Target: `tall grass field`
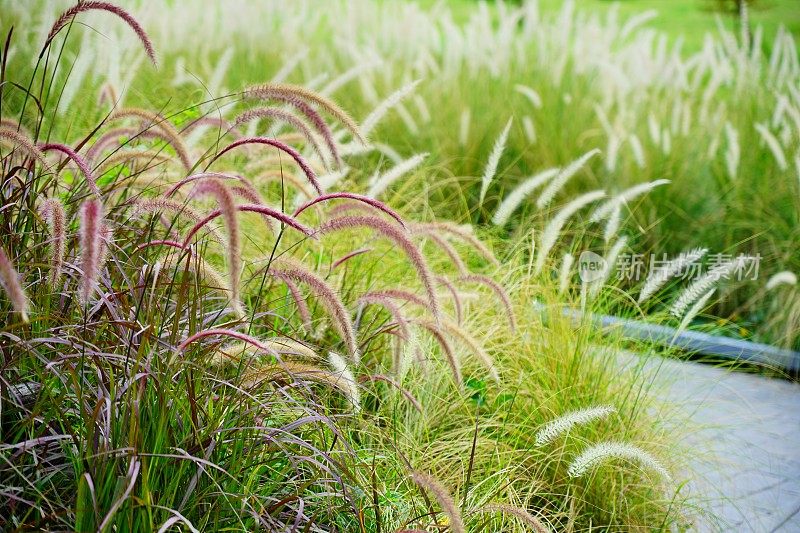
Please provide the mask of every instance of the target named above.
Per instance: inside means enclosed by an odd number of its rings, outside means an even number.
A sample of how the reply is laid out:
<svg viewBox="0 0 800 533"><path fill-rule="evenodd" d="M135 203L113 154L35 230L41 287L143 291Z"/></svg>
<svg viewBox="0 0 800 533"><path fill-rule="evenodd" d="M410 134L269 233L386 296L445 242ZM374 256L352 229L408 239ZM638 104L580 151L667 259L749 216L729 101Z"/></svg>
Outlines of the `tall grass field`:
<svg viewBox="0 0 800 533"><path fill-rule="evenodd" d="M602 331L590 320L572 321L561 310L605 314L800 349L800 65L794 32L800 24L789 0L755 3L736 16L705 2L686 32L677 28L675 6L659 14L660 3L530 0L518 2L333 0L0 1L0 531L572 532L605 531L690 531L715 522L701 496L688 490L692 454L681 438L694 430L685 413L658 399L642 369L648 357L679 355ZM620 352L639 354L636 365L619 365Z"/></svg>

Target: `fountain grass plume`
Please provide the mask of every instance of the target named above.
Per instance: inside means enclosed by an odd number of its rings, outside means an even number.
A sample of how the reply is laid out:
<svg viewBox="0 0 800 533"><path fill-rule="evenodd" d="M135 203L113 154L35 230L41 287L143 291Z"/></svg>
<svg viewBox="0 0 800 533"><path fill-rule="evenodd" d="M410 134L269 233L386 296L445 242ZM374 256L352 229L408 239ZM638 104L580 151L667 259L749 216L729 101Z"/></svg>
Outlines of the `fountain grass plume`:
<svg viewBox="0 0 800 533"><path fill-rule="evenodd" d="M438 324L428 320L416 320L415 323L427 330L439 345L445 357L447 363L451 370L454 381L459 389L463 388L463 378L460 361L443 331Z"/></svg>
<svg viewBox="0 0 800 533"><path fill-rule="evenodd" d="M306 123L293 114L280 108L272 107L261 107L248 110L236 117L233 127L237 127L257 119L264 118L279 120L288 124L298 131L319 156L326 168L328 167L324 154L312 132ZM327 136L323 135L330 155L334 160L338 167L341 162L336 145L333 139L332 135Z"/></svg>
<svg viewBox="0 0 800 533"><path fill-rule="evenodd" d="M494 266L499 267L500 263L489 248L479 239L474 235L472 226L466 225L460 225L450 222L440 221L414 225L424 227L426 231L435 231L445 233L450 235L470 246L477 252Z"/></svg>
<svg viewBox="0 0 800 533"><path fill-rule="evenodd" d="M601 190L596 190L579 196L571 201L559 211L547 225L541 234L540 239L540 244L535 266L535 271L537 274L541 272L547 259L548 254L555 244L563 227L569 219L579 210L589 204L604 197L606 192Z"/></svg>
<svg viewBox="0 0 800 533"><path fill-rule="evenodd" d="M64 209L62 203L57 199L51 198L44 201L40 208L40 212L47 222L51 239L50 246L50 267L49 280L51 287L56 287L61 276L66 249L66 223Z"/></svg>
<svg viewBox="0 0 800 533"><path fill-rule="evenodd" d="M145 213L149 213L167 211L190 220L196 224L200 223L205 220L205 217L184 203L166 198L159 197L135 200L132 204L133 208L133 214L137 216ZM217 229L209 225L207 229L217 243L224 244L224 241Z"/></svg>
<svg viewBox="0 0 800 533"><path fill-rule="evenodd" d="M783 149L779 141L771 131L763 124L757 123L754 126L757 131L772 153L778 167L782 171L787 170L788 166L787 160Z"/></svg>
<svg viewBox="0 0 800 533"><path fill-rule="evenodd" d="M353 374L344 358L334 352L329 352L328 357L328 362L337 380L342 382L337 386L342 390L346 391L346 395L356 413L360 411L361 407L359 386Z"/></svg>
<svg viewBox="0 0 800 533"><path fill-rule="evenodd" d="M314 189L321 195L323 192L320 186L315 173L302 156L295 149L284 143L275 139L264 137L247 137L233 142L224 148L213 157L209 164L211 164L229 151L241 146L251 144L262 144L272 146L288 154L299 166Z"/></svg>
<svg viewBox="0 0 800 533"><path fill-rule="evenodd" d="M753 261L753 258L749 256L739 256L716 266L710 269L707 273L696 280L680 293L678 297L671 306L670 313L674 316L679 318L683 316L687 308L694 302L700 298L710 290L718 281L731 275L737 271L745 267L747 263Z"/></svg>
<svg viewBox="0 0 800 533"><path fill-rule="evenodd" d="M386 309L392 317L399 330L401 339L408 340L410 337L409 322L403 314L400 308L391 297L385 294L377 293L366 293L359 298L358 302L365 305L372 304L378 305Z"/></svg>
<svg viewBox="0 0 800 533"><path fill-rule="evenodd" d="M45 143L38 146L43 153L52 150L54 150L62 153L72 160L84 176L85 179L90 188L95 194L100 195L101 193L96 183L96 179L92 171L86 161L70 147L64 144L58 143Z"/></svg>
<svg viewBox="0 0 800 533"><path fill-rule="evenodd" d="M305 299L299 287L292 278L285 276L280 279L286 286L294 302L301 320L304 328L308 331L312 331L312 319L310 311Z"/></svg>
<svg viewBox="0 0 800 533"><path fill-rule="evenodd" d="M548 205L555 196L578 171L594 156L600 153L600 149L592 149L562 169L559 173L547 186L537 200L536 207L541 209Z"/></svg>
<svg viewBox="0 0 800 533"><path fill-rule="evenodd" d="M420 307L426 309L428 308L428 303L426 300L411 292L403 289L387 289L383 290L378 290L365 293L364 296L369 295L385 296L386 297L398 300L402 300Z"/></svg>
<svg viewBox="0 0 800 533"><path fill-rule="evenodd" d="M237 180L241 182L246 182L247 180L241 176L219 172L203 172L195 174L186 177L173 184L163 195L166 198L172 196L184 186L190 183L207 178L215 178L221 180Z"/></svg>
<svg viewBox="0 0 800 533"><path fill-rule="evenodd" d="M456 320L457 324L461 324L463 317L463 312L461 298L458 290L454 283L444 276L436 276L436 281L447 288L451 295L456 316Z"/></svg>
<svg viewBox="0 0 800 533"><path fill-rule="evenodd" d="M161 164L173 161L172 156L160 148L153 148L144 150L136 149L126 149L120 150L110 155L98 164L97 169L100 176L110 169L119 164L129 164L134 161L140 160L149 166L143 170L147 170ZM129 181L128 184L135 183L136 177L134 177L134 181Z"/></svg>
<svg viewBox="0 0 800 533"><path fill-rule="evenodd" d="M494 381L500 384L500 377L496 366L492 357L486 351L476 339L465 330L457 324L449 319L445 319L442 323L442 327L450 336L459 340L477 357L486 368Z"/></svg>
<svg viewBox="0 0 800 533"><path fill-rule="evenodd" d="M275 219L313 239L317 239L317 232L299 222L294 218L268 206L257 204L238 204L231 209L234 211L251 212L261 214L268 222L271 228L270 219ZM217 209L209 214L198 222L189 230L184 238L184 244L188 245L189 241L196 235L196 233L214 219L225 214L222 209Z"/></svg>
<svg viewBox="0 0 800 533"><path fill-rule="evenodd" d="M132 127L124 126L110 129L102 135L90 146L86 152L86 161L89 163L94 163L105 148L112 146L117 148L121 148L128 143L119 144L119 137L129 137L128 141L144 139L161 139L168 140L157 131L148 129L144 130Z"/></svg>
<svg viewBox="0 0 800 533"><path fill-rule="evenodd" d="M318 106L326 111L348 129L353 134L354 138L364 143L364 140L355 121L342 109L332 101L302 86L284 84L268 83L249 87L244 90L244 96L256 97L268 99L279 97L295 99L313 104Z"/></svg>
<svg viewBox="0 0 800 533"><path fill-rule="evenodd" d="M770 291L782 285L794 286L797 285L798 279L796 274L790 271L783 271L775 274L770 277L765 285L765 290Z"/></svg>
<svg viewBox="0 0 800 533"><path fill-rule="evenodd" d="M429 153L421 153L413 156L398 163L376 179L367 192L367 196L375 198L379 196L390 186L401 177L415 169L428 157Z"/></svg>
<svg viewBox="0 0 800 533"><path fill-rule="evenodd" d="M453 265L461 275L465 275L469 273L468 269L455 248L444 238L432 231L428 230L422 230L419 234L433 242L437 247L447 255Z"/></svg>
<svg viewBox="0 0 800 533"><path fill-rule="evenodd" d="M439 321L441 314L437 295L434 288L433 275L424 257L420 251L410 239L405 231L380 218L371 216L359 216L354 215L338 217L328 220L319 227L318 232L324 234L329 232L362 227L370 228L379 234L389 239L402 249L409 259L425 289L427 294L431 312L435 319Z"/></svg>
<svg viewBox="0 0 800 533"><path fill-rule="evenodd" d="M44 167L49 170L50 167L43 152L25 135L9 127L2 126L0 129L0 141L5 141L13 146L21 148L31 157L38 161Z"/></svg>
<svg viewBox="0 0 800 533"><path fill-rule="evenodd" d="M230 133L235 138L241 138L242 136L236 125L232 125L226 120L219 117L207 116L203 116L191 121L179 132L183 135L187 135L199 127L206 126L217 127L220 131L226 134Z"/></svg>
<svg viewBox="0 0 800 533"><path fill-rule="evenodd" d="M672 478L666 469L654 456L642 449L631 444L618 442L601 442L588 447L571 463L568 469L568 475L573 478L582 476L598 465L613 459L622 459L637 462L641 465L654 471L667 480Z"/></svg>
<svg viewBox="0 0 800 533"><path fill-rule="evenodd" d="M495 213L492 219L493 224L500 226L505 225L513 213L519 206L523 200L539 187L555 176L560 172L560 168L551 168L538 173L528 178L521 183L508 195L504 198Z"/></svg>
<svg viewBox="0 0 800 533"><path fill-rule="evenodd" d="M21 283L21 278L19 274L3 248L0 246L0 282L8 297L11 303L13 310L19 314L24 323L29 323L29 301L25 293Z"/></svg>
<svg viewBox="0 0 800 533"><path fill-rule="evenodd" d="M503 287L498 283L489 277L481 274L469 274L459 277L461 281L480 284L489 288L493 291L504 308L509 324L511 331L516 331L516 320L511 299Z"/></svg>
<svg viewBox="0 0 800 533"><path fill-rule="evenodd" d="M390 110L399 105L404 98L413 92L421 80L415 80L396 90L374 108L362 122L361 127L361 132L366 139L380 121Z"/></svg>
<svg viewBox="0 0 800 533"><path fill-rule="evenodd" d="M658 291L670 279L695 262L700 260L709 250L701 247L687 252L683 252L660 268L654 271L647 279L639 294L638 301L639 304L643 303Z"/></svg>
<svg viewBox="0 0 800 533"><path fill-rule="evenodd" d="M349 252L332 263L331 270L335 269L342 264L355 257L362 254L367 253L374 249L366 247Z"/></svg>
<svg viewBox="0 0 800 533"><path fill-rule="evenodd" d="M185 352L190 345L202 339L209 337L223 337L232 338L243 342L253 346L258 349L270 355L280 357L277 351L267 344L254 337L238 331L224 328L212 328L200 331L184 339L177 348L179 352Z"/></svg>
<svg viewBox="0 0 800 533"><path fill-rule="evenodd" d="M145 122L145 129L152 127L160 131L164 138L173 148L176 152L183 165L187 170L191 170L194 166L191 161L188 149L183 140L178 132L168 119L150 111L138 108L121 108L114 111L109 117L109 121L127 118L135 118Z"/></svg>
<svg viewBox="0 0 800 533"><path fill-rule="evenodd" d="M707 306L709 301L713 296L716 291L716 288L711 288L692 305L685 313L677 329L678 333L684 331L690 324L693 319Z"/></svg>
<svg viewBox="0 0 800 533"><path fill-rule="evenodd" d="M391 217L404 227L406 226L401 216L394 210L384 203L368 196L347 192L336 192L321 195L308 201L297 208L293 214L296 217L310 207L318 203L336 199L346 199L359 202L377 210Z"/></svg>
<svg viewBox="0 0 800 533"><path fill-rule="evenodd" d="M543 446L550 443L559 437L572 429L575 425L584 425L606 417L617 411L613 406L597 406L577 410L569 412L548 423L536 433L535 442L536 446Z"/></svg>
<svg viewBox="0 0 800 533"><path fill-rule="evenodd" d="M422 489L433 494L435 498L448 518L451 533L465 533L466 531L460 511L450 493L440 482L430 475L418 471L411 474L411 478L414 483Z"/></svg>
<svg viewBox="0 0 800 533"><path fill-rule="evenodd" d="M83 302L88 303L90 295L96 284L101 264L103 232L103 214L102 205L98 199L88 199L82 205L80 211L80 258L82 274L80 295Z"/></svg>
<svg viewBox="0 0 800 533"><path fill-rule="evenodd" d="M500 513L512 516L520 520L532 529L536 533L550 533L551 529L543 522L538 518L533 515L526 510L512 505L501 503L489 503L477 509L476 512L481 513Z"/></svg>
<svg viewBox="0 0 800 533"><path fill-rule="evenodd" d="M207 178L198 182L190 194L190 198L205 195L213 195L220 208L212 214L222 214L228 231L226 248L231 297L238 314L241 312L241 306L239 290L242 265L241 260L241 239L240 230L237 218L237 207L234 201L232 193L224 185L221 181L215 178ZM191 229L184 242L186 246L198 229L205 225L213 218L209 215Z"/></svg>
<svg viewBox="0 0 800 533"><path fill-rule="evenodd" d="M337 292L324 280L301 263L285 258L280 258L272 262L269 266L268 273L277 279L283 280L288 279L306 284L319 299L331 317L334 328L336 329L355 363L360 362L360 355L354 329L351 318Z"/></svg>
<svg viewBox="0 0 800 533"><path fill-rule="evenodd" d="M60 30L68 24L78 14L92 10L102 10L113 14L122 19L133 31L137 36L141 42L149 58L155 67L157 62L153 46L147 34L135 18L125 10L117 6L107 2L97 1L82 1L61 14L49 31L41 56Z"/></svg>
<svg viewBox="0 0 800 533"><path fill-rule="evenodd" d="M6 118L0 117L0 129L9 129L13 131L18 133L24 137L30 139L32 135L29 129L28 129L23 125L15 120L10 119Z"/></svg>
<svg viewBox="0 0 800 533"><path fill-rule="evenodd" d="M501 133L496 140L492 150L488 158L481 181L481 186L479 198L479 203L483 203L489 187L497 172L497 168L501 157L505 148L510 130L513 121L513 117L509 119Z"/></svg>
<svg viewBox="0 0 800 533"><path fill-rule="evenodd" d="M631 201L637 197L663 185L669 184L670 180L664 179L660 179L649 182L638 184L627 189L600 205L591 215L589 221L592 222L598 222L607 217L619 206Z"/></svg>

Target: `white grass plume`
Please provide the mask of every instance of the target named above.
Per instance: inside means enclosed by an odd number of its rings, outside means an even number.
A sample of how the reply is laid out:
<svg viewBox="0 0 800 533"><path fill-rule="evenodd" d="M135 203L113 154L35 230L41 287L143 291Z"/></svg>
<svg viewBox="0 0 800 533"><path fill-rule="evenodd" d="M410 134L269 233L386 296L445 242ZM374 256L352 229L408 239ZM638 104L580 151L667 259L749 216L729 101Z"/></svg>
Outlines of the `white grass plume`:
<svg viewBox="0 0 800 533"><path fill-rule="evenodd" d="M727 148L724 156L727 170L730 178L732 179L736 179L738 175L738 170L740 159L740 148L738 138L738 132L729 122L725 122L725 133L727 141Z"/></svg>
<svg viewBox="0 0 800 533"><path fill-rule="evenodd" d="M616 235L621 225L622 219L622 208L618 203L609 216L604 229L604 240L607 244Z"/></svg>
<svg viewBox="0 0 800 533"><path fill-rule="evenodd" d="M400 162L383 174L372 184L366 195L376 199L390 186L397 180L409 172L415 169L428 157L429 153L420 153Z"/></svg>
<svg viewBox="0 0 800 533"><path fill-rule="evenodd" d="M681 293L672 306L670 313L679 318L684 316L687 308L710 290L719 280L732 274L743 267L754 258L747 256L740 256L713 267L704 275L695 281Z"/></svg>
<svg viewBox="0 0 800 533"><path fill-rule="evenodd" d="M415 80L405 85L391 94L370 112L361 125L361 134L364 138L368 138L368 136L387 113L394 108L406 97L414 91L421 80Z"/></svg>
<svg viewBox="0 0 800 533"><path fill-rule="evenodd" d="M360 411L360 393L357 382L343 357L333 352L329 352L328 357L328 361L337 379L342 381L342 390L346 390L348 398L353 407L355 412Z"/></svg>
<svg viewBox="0 0 800 533"><path fill-rule="evenodd" d="M550 443L560 436L566 433L573 427L577 425L583 425L606 417L615 412L615 408L611 406L596 406L569 412L548 423L537 432L535 442L536 446L542 446Z"/></svg>
<svg viewBox="0 0 800 533"><path fill-rule="evenodd" d="M645 194L662 185L670 184L670 180L664 179L660 179L649 182L641 183L624 190L601 205L593 212L590 218L590 222L598 222L611 214L615 208L622 204L628 203L640 195Z"/></svg>
<svg viewBox="0 0 800 533"><path fill-rule="evenodd" d="M570 202L558 212L541 233L539 251L537 257L535 271L538 274L543 268L549 252L555 244L561 230L568 220L572 216L583 207L605 196L605 191L601 190L596 190L584 194L576 198Z"/></svg>
<svg viewBox="0 0 800 533"><path fill-rule="evenodd" d="M686 313L677 329L678 332L684 331L695 317L704 309L716 290L715 288L712 288L693 304L689 310Z"/></svg>
<svg viewBox="0 0 800 533"><path fill-rule="evenodd" d="M770 277L765 286L766 291L772 290L782 285L788 285L793 286L797 285L797 275L790 271L783 271L775 274Z"/></svg>
<svg viewBox="0 0 800 533"><path fill-rule="evenodd" d="M515 84L515 90L526 97L530 101L534 108L538 109L542 109L542 101L540 95L531 87L520 84Z"/></svg>
<svg viewBox="0 0 800 533"><path fill-rule="evenodd" d="M536 131L535 126L532 119L530 115L525 115L522 119L522 124L524 133L527 141L531 144L536 143Z"/></svg>
<svg viewBox="0 0 800 533"><path fill-rule="evenodd" d="M470 125L471 121L471 111L469 107L465 107L462 111L460 118L459 137L459 145L463 147L467 144L469 136Z"/></svg>
<svg viewBox="0 0 800 533"><path fill-rule="evenodd" d="M701 247L680 254L675 258L657 270L653 271L646 281L639 294L638 303L640 304L647 300L669 281L668 280L696 261L700 260L709 250Z"/></svg>
<svg viewBox="0 0 800 533"><path fill-rule="evenodd" d="M482 203L490 185L496 174L498 165L506 145L511 126L513 121L513 117L509 119L501 133L496 140L485 167L481 182L481 188L479 201Z"/></svg>
<svg viewBox="0 0 800 533"><path fill-rule="evenodd" d="M640 140L635 134L631 134L628 139L634 159L637 165L640 169L644 169L646 165L646 160L644 150Z"/></svg>
<svg viewBox="0 0 800 533"><path fill-rule="evenodd" d="M503 200L493 216L492 222L496 225L504 225L509 219L511 215L519 206L526 197L560 172L560 168L551 168L538 173L526 179L520 184L507 196Z"/></svg>
<svg viewBox="0 0 800 533"><path fill-rule="evenodd" d="M541 209L550 203L557 193L562 189L569 179L575 175L592 157L600 153L600 149L593 149L588 152L565 167L559 174L545 189L537 201L537 207Z"/></svg>
<svg viewBox="0 0 800 533"><path fill-rule="evenodd" d="M780 170L785 171L788 167L787 161L782 146L776 137L769 131L765 125L758 123L754 126L769 148L773 155Z"/></svg>
<svg viewBox="0 0 800 533"><path fill-rule="evenodd" d="M618 442L601 442L588 447L569 465L568 472L569 477L579 477L600 464L613 459L621 459L638 462L642 466L654 471L666 479L670 479L669 471L652 455L639 447L630 444Z"/></svg>

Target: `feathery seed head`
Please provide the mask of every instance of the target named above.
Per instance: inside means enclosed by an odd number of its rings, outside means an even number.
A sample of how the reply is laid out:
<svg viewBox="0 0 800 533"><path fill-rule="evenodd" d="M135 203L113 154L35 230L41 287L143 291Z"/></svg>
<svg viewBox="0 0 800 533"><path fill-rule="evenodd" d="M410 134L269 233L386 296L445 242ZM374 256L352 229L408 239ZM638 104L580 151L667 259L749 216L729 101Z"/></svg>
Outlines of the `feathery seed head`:
<svg viewBox="0 0 800 533"><path fill-rule="evenodd" d="M65 26L77 15L83 12L94 10L101 10L114 14L123 20L134 32L142 43L146 53L154 65L157 65L154 49L150 40L146 33L141 26L133 16L122 8L107 2L99 1L82 1L61 14L51 28L46 40L45 48L53 39L58 32Z"/></svg>
<svg viewBox="0 0 800 533"><path fill-rule="evenodd" d="M81 292L81 298L84 303L88 303L89 298L96 284L101 264L103 242L103 214L102 205L98 199L88 199L82 205L80 211L80 239L82 279Z"/></svg>
<svg viewBox="0 0 800 533"><path fill-rule="evenodd" d="M23 322L29 322L29 301L22 287L20 276L3 248L0 246L0 282L11 302L13 308L20 316Z"/></svg>
<svg viewBox="0 0 800 533"><path fill-rule="evenodd" d="M64 257L66 252L66 228L65 215L63 206L59 200L52 198L44 201L40 209L40 212L47 222L51 238L50 251L50 283L52 287L55 287L59 280L63 266Z"/></svg>
<svg viewBox="0 0 800 533"><path fill-rule="evenodd" d="M418 471L411 474L412 481L421 488L433 494L444 512L449 519L449 525L452 533L465 533L466 529L460 511L448 490L437 480L433 476Z"/></svg>
<svg viewBox="0 0 800 533"><path fill-rule="evenodd" d="M613 406L597 406L578 410L567 413L548 423L536 433L536 446L542 446L548 444L560 436L566 433L573 427L577 425L583 425L599 419L604 418L617 411Z"/></svg>
<svg viewBox="0 0 800 533"><path fill-rule="evenodd" d="M433 275L423 255L410 239L405 231L380 218L371 216L360 216L352 215L334 218L327 221L318 228L319 233L323 234L333 231L363 227L369 228L392 241L403 250L415 269L427 293L431 312L437 321L441 318L440 309L437 295L434 288Z"/></svg>
<svg viewBox="0 0 800 533"><path fill-rule="evenodd" d="M590 446L581 453L569 466L568 473L570 477L580 477L596 466L600 464L616 458L637 462L641 465L654 471L669 481L670 476L665 467L652 455L639 447L630 444L618 442L602 442Z"/></svg>

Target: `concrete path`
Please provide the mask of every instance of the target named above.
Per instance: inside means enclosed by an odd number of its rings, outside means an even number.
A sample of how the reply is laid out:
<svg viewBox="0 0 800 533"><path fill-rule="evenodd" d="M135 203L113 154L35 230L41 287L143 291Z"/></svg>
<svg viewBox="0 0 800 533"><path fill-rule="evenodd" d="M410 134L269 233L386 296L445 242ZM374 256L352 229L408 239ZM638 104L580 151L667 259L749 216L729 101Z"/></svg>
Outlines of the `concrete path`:
<svg viewBox="0 0 800 533"><path fill-rule="evenodd" d="M647 371L654 371L656 386L653 393L687 413L700 430L689 435L683 443L698 451L691 467L696 474L690 485L690 490L707 501L709 510L722 523L703 523L701 531L762 532L800 532L800 384L756 375L733 372L698 363L654 358L649 359L645 366Z"/></svg>

